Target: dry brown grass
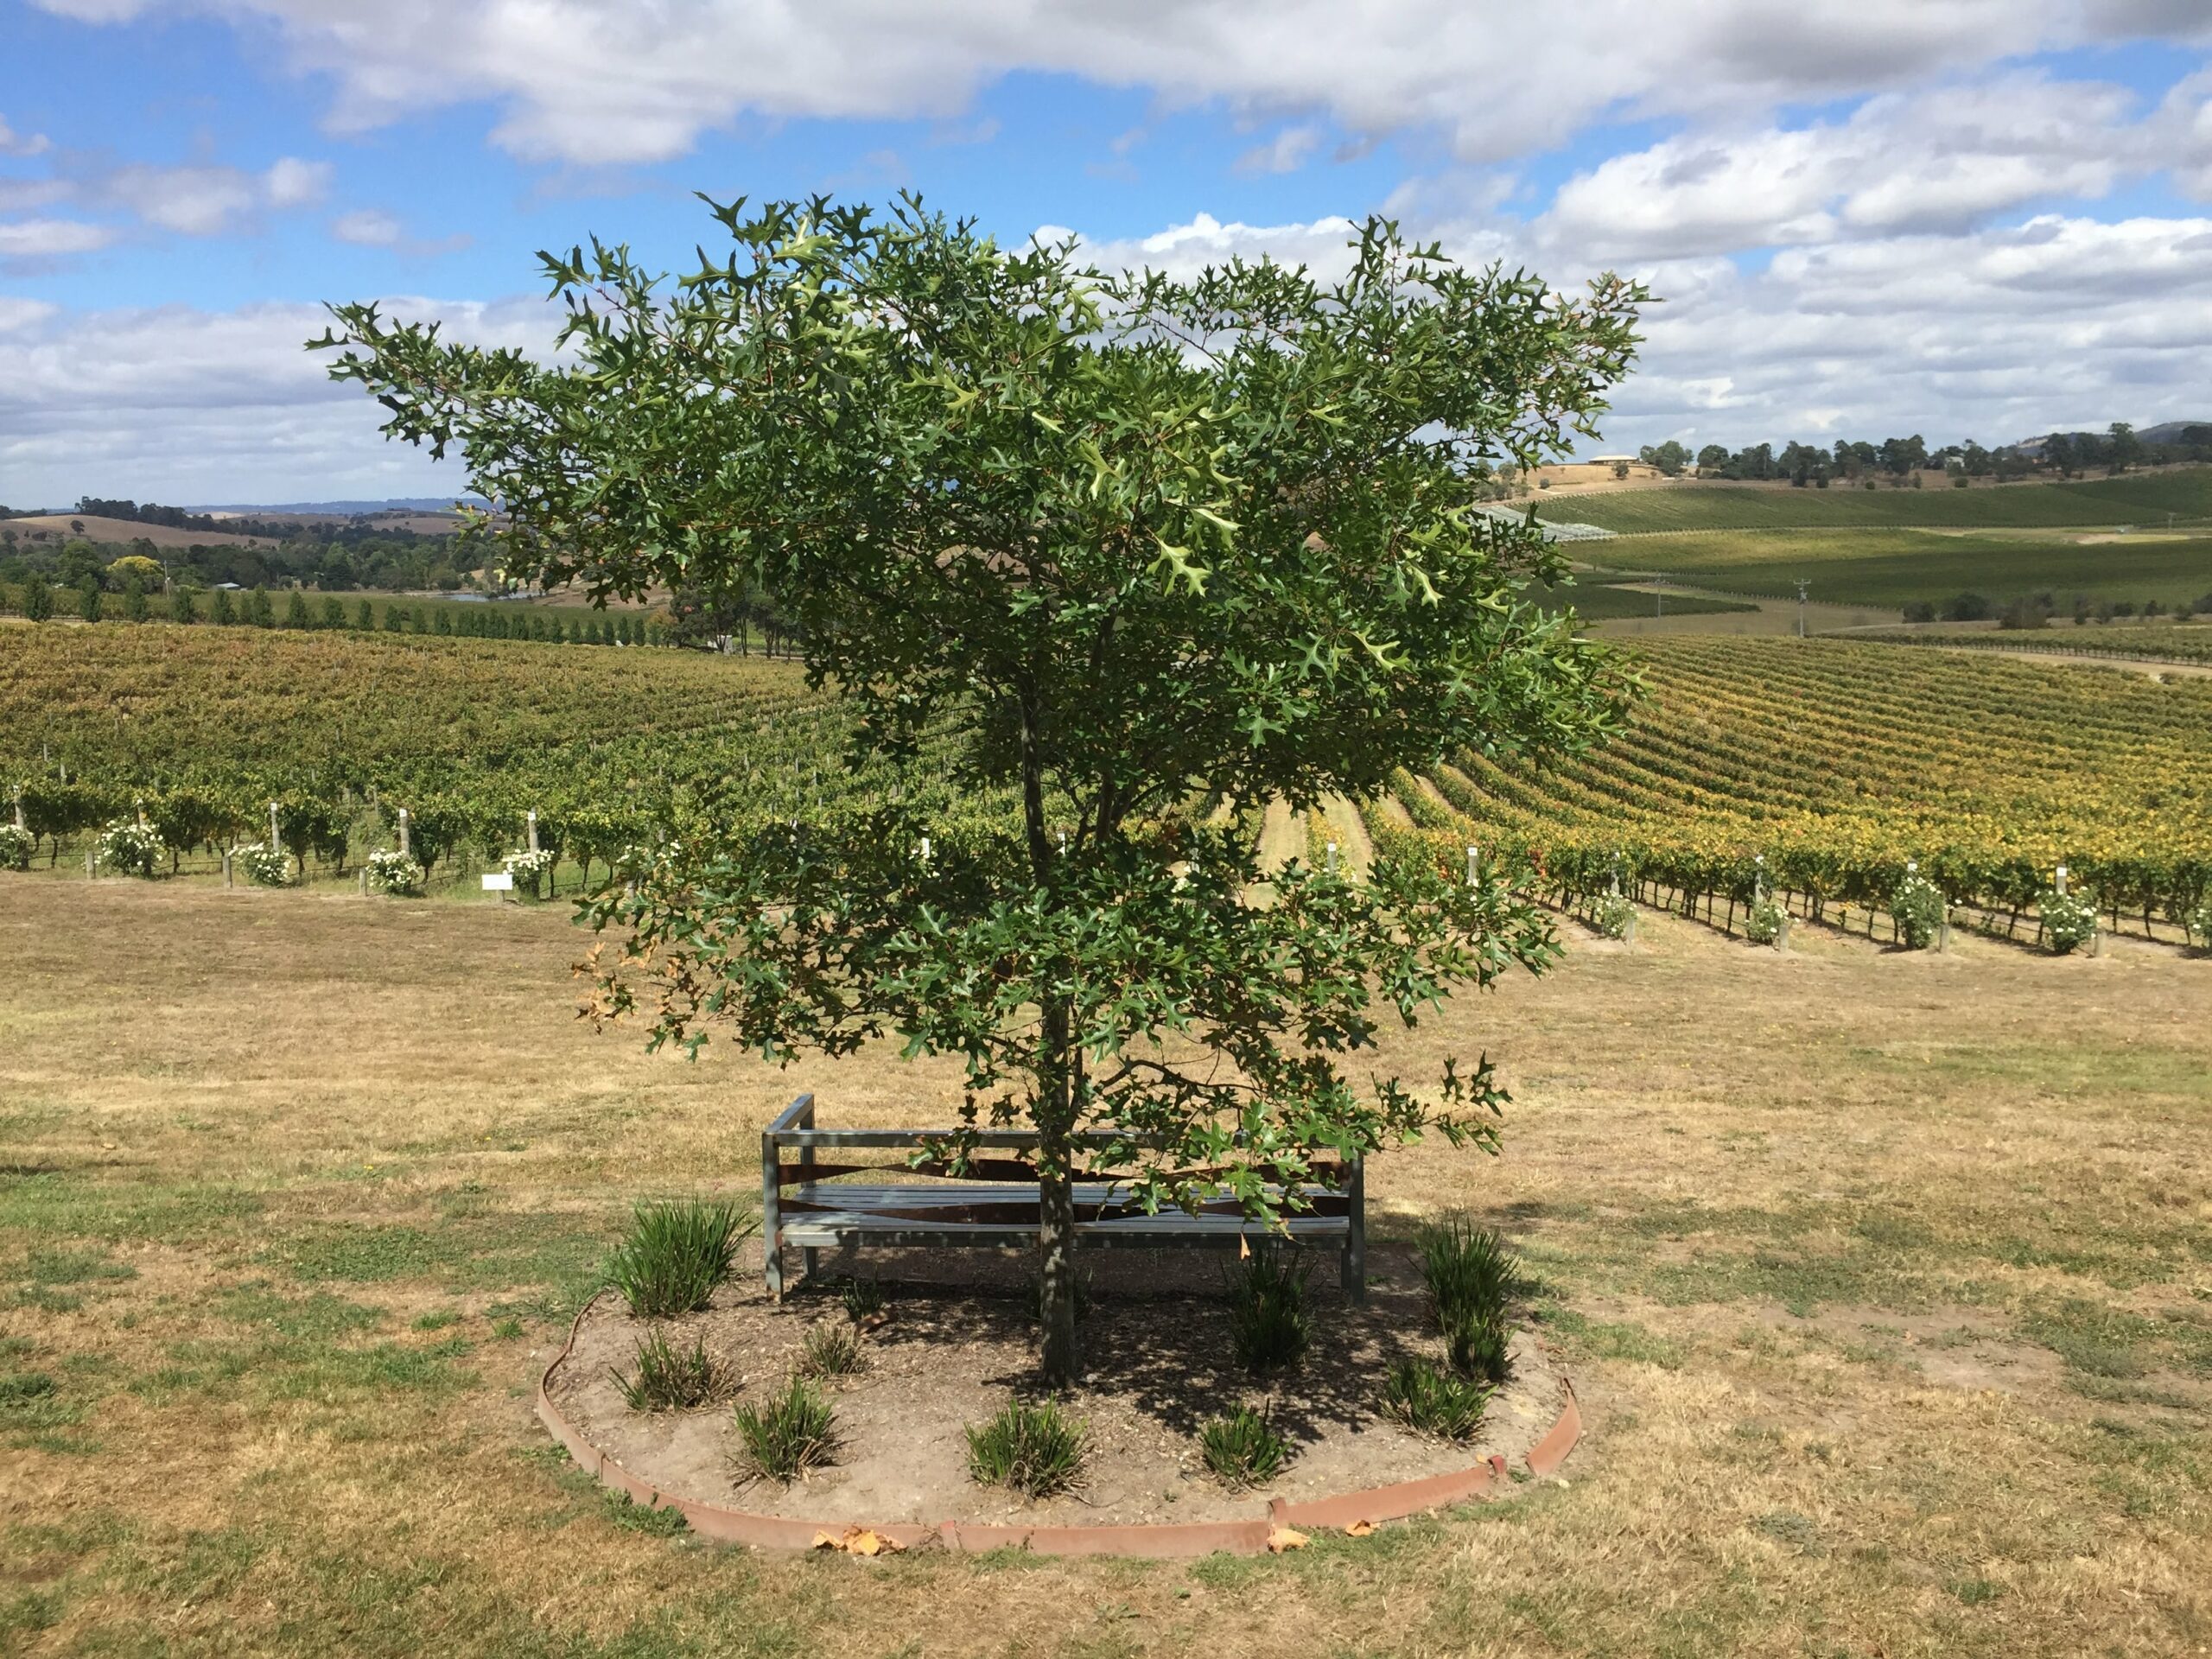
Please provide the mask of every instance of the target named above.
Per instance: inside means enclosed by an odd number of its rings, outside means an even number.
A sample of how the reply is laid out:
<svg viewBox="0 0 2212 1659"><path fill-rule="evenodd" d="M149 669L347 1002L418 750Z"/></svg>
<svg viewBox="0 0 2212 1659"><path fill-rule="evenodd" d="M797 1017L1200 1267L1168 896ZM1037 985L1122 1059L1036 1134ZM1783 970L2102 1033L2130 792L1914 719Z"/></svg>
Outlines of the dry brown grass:
<svg viewBox="0 0 2212 1659"><path fill-rule="evenodd" d="M0 1649L35 1653L1176 1654L2194 1654L2212 1644L2212 964L2145 945L2094 961L2052 960L1977 941L1949 958L1904 957L1818 936L1783 960L1649 913L1635 950L1578 940L1559 973L1473 1003L1395 1046L1409 1062L1487 1047L1520 1096L1499 1161L1427 1145L1376 1161L1370 1190L1386 1217L1461 1204L1509 1229L1546 1281L1546 1319L1580 1384L1592 1429L1558 1484L1525 1486L1504 1502L1275 1560L1177 1565L753 1557L652 1535L550 1454L527 1404L534 1370L632 1197L753 1185L758 1124L803 1084L836 1122L910 1121L942 1113L952 1078L874 1058L785 1076L716 1049L691 1066L575 1022L567 969L582 944L560 912L0 875L0 929L12 968L0 1001L0 1375L43 1374L55 1391L0 1412Z"/></svg>

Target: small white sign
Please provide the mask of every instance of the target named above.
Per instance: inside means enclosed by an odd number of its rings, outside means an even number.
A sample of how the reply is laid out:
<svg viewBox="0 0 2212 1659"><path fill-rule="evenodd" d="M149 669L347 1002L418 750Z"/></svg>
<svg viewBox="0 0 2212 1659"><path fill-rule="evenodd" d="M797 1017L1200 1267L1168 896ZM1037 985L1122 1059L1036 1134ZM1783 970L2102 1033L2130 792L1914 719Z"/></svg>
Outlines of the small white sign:
<svg viewBox="0 0 2212 1659"><path fill-rule="evenodd" d="M490 892L512 891L514 883L512 873L508 872L485 874L481 878L482 891Z"/></svg>

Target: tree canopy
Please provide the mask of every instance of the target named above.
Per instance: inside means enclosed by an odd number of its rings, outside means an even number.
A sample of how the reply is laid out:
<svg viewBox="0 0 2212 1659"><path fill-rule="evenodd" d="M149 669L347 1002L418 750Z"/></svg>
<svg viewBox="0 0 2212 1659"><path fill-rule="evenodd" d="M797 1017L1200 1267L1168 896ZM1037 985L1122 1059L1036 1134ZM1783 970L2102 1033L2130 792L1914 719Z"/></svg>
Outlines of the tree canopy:
<svg viewBox="0 0 2212 1659"><path fill-rule="evenodd" d="M1491 1136L1500 1096L1485 1061L1415 1089L1349 1071L1386 1016L1410 1023L1455 988L1548 958L1549 925L1504 885L1385 857L1363 885L1299 864L1263 879L1254 843L1263 804L1366 794L1452 750L1572 749L1601 738L1620 715L1625 686L1610 658L1523 590L1565 571L1531 521L1478 512L1477 468L1536 464L1588 435L1632 355L1640 289L1609 276L1568 297L1526 272L1469 269L1370 219L1337 281L1268 260L1233 262L1189 278L1091 270L1073 242L1006 247L909 198L884 213L830 202L710 205L728 242L671 284L617 245L540 257L567 315L561 361L470 347L364 305L334 306L333 376L363 383L389 410L388 434L466 455L474 486L506 514L507 568L608 594L765 589L803 637L809 673L850 700L859 747L911 758L925 733L957 732L960 798L1007 808L963 811L924 784L852 812L733 838L702 824L594 912L623 938L604 963L604 1008L649 1007L657 1039L696 1043L716 1023L772 1057L846 1052L879 1035L965 1061L964 1129L1015 1123L1038 1131L1047 1376L1075 1375L1069 1182L1086 1168L1129 1169L1145 1202L1175 1205L1228 1191L1264 1223L1270 1174L1294 1206L1324 1164L1421 1131Z"/></svg>

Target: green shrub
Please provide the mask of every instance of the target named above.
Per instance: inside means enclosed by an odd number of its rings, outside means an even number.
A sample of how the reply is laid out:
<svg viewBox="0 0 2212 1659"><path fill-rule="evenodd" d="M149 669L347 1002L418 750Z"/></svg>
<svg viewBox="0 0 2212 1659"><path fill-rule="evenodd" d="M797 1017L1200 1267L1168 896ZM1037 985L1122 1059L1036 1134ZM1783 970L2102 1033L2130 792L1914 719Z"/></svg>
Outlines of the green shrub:
<svg viewBox="0 0 2212 1659"><path fill-rule="evenodd" d="M741 1446L735 1460L742 1474L787 1484L805 1469L830 1463L836 1452L834 1414L826 1400L801 1376L792 1375L780 1391L757 1407L738 1405L732 1416Z"/></svg>
<svg viewBox="0 0 2212 1659"><path fill-rule="evenodd" d="M859 1336L852 1325L825 1322L815 1325L807 1332L797 1369L801 1375L819 1379L854 1375L866 1369L868 1362Z"/></svg>
<svg viewBox="0 0 2212 1659"><path fill-rule="evenodd" d="M627 1378L610 1369L610 1373L631 1409L652 1412L691 1409L709 1404L724 1391L724 1371L707 1352L701 1336L689 1351L673 1345L661 1329L655 1327L636 1345L634 1376Z"/></svg>
<svg viewBox="0 0 2212 1659"><path fill-rule="evenodd" d="M423 893L426 874L419 863L410 856L395 850L381 849L370 853L365 868L366 882L372 892L396 897L419 897Z"/></svg>
<svg viewBox="0 0 2212 1659"><path fill-rule="evenodd" d="M633 1316L647 1319L666 1318L706 1308L715 1288L729 1277L738 1242L750 1231L750 1221L734 1203L681 1200L639 1204L629 1232L608 1257L607 1277L624 1294Z"/></svg>
<svg viewBox="0 0 2212 1659"><path fill-rule="evenodd" d="M1507 1376L1510 1300L1525 1287L1520 1262L1497 1231L1478 1226L1464 1215L1453 1214L1423 1227L1416 1236L1431 1313L1445 1341L1449 1363L1454 1373L1496 1384Z"/></svg>
<svg viewBox="0 0 2212 1659"><path fill-rule="evenodd" d="M1909 950L1927 950L1948 917L1948 906L1941 890L1924 876L1908 872L1890 898L1890 909L1897 925L1899 943Z"/></svg>
<svg viewBox="0 0 2212 1659"><path fill-rule="evenodd" d="M1208 1421L1199 1430L1200 1448L1208 1470L1223 1484L1233 1490L1266 1484L1283 1471L1290 1460L1290 1446L1263 1414L1242 1404L1230 1414Z"/></svg>
<svg viewBox="0 0 2212 1659"><path fill-rule="evenodd" d="M160 849L159 839L152 830L133 820L124 819L112 822L101 830L95 842L95 860L100 868L146 879L153 878Z"/></svg>
<svg viewBox="0 0 2212 1659"><path fill-rule="evenodd" d="M2055 887L2044 890L2037 902L2043 925L2043 942L2056 954L2067 954L2094 938L2097 931L2097 915L2094 904L2081 893L2060 894Z"/></svg>
<svg viewBox="0 0 2212 1659"><path fill-rule="evenodd" d="M0 823L0 868L21 871L28 869L36 840L29 831L12 823Z"/></svg>
<svg viewBox="0 0 2212 1659"><path fill-rule="evenodd" d="M1634 903L1624 895L1611 893L1599 896L1592 902L1590 912L1590 924L1605 938L1625 940L1632 930L1636 913Z"/></svg>
<svg viewBox="0 0 2212 1659"><path fill-rule="evenodd" d="M2182 918L2190 941L2200 949L2212 949L2212 893L2209 893L2184 913ZM23 868L26 864L19 863L12 868ZM27 849L23 855L27 861L29 854Z"/></svg>
<svg viewBox="0 0 2212 1659"><path fill-rule="evenodd" d="M1746 912L1744 934L1750 942L1763 945L1777 944L1786 934L1789 919L1786 907L1770 893L1757 899Z"/></svg>
<svg viewBox="0 0 2212 1659"><path fill-rule="evenodd" d="M986 1424L966 1427L970 1476L981 1484L1003 1486L1033 1498L1071 1489L1082 1478L1086 1425L1062 1412L1056 1402L1049 1399L1032 1407L1013 1400Z"/></svg>
<svg viewBox="0 0 2212 1659"><path fill-rule="evenodd" d="M232 852L232 865L254 885L276 887L287 885L290 878L290 868L283 849L256 842L240 846Z"/></svg>
<svg viewBox="0 0 2212 1659"><path fill-rule="evenodd" d="M1232 1349L1239 1363L1255 1376L1292 1364L1303 1355L1310 1337L1310 1317L1306 1306L1306 1288L1312 1265L1296 1248L1269 1241L1263 1242L1247 1259L1231 1266L1225 1275Z"/></svg>
<svg viewBox="0 0 2212 1659"><path fill-rule="evenodd" d="M1447 1366L1456 1375L1495 1386L1503 1383L1510 1374L1510 1328L1502 1318L1473 1318L1452 1325L1444 1332Z"/></svg>
<svg viewBox="0 0 2212 1659"><path fill-rule="evenodd" d="M1418 1432L1451 1441L1471 1440L1479 1429L1491 1391L1486 1384L1438 1369L1417 1358L1393 1365L1385 1383L1384 1400L1389 1412Z"/></svg>
<svg viewBox="0 0 2212 1659"><path fill-rule="evenodd" d="M1422 1226L1415 1236L1431 1312L1441 1330L1471 1319L1503 1319L1513 1297L1525 1289L1525 1277L1519 1260L1497 1230L1479 1226L1463 1213L1452 1212Z"/></svg>

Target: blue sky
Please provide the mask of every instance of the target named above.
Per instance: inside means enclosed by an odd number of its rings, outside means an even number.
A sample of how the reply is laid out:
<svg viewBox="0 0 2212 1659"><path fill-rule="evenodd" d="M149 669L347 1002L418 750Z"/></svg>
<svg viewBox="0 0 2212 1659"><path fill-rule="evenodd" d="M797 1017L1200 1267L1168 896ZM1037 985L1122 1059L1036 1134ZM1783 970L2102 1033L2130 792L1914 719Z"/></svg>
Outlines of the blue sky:
<svg viewBox="0 0 2212 1659"><path fill-rule="evenodd" d="M597 232L677 264L712 226L690 193L881 196L906 186L1014 239L1050 226L1079 232L1103 263L1192 265L1235 251L1331 261L1344 238L1339 219L1387 210L1468 258L1524 263L1565 284L1610 266L1640 274L1662 295L1642 368L1618 397L1607 445L1886 435L2003 441L2055 425L2212 415L2199 365L2212 328L2212 33L2198 0L1856 0L1850 6L1760 0L1564 0L1548 9L1406 0L1359 6L1218 0L1071 7L1014 0L663 1L649 8L607 0L0 0L0 503L61 504L86 493L191 503L418 494L459 487L455 473L381 443L365 399L325 385L299 346L324 299L388 297L482 338L534 344L547 332L531 253Z"/></svg>

